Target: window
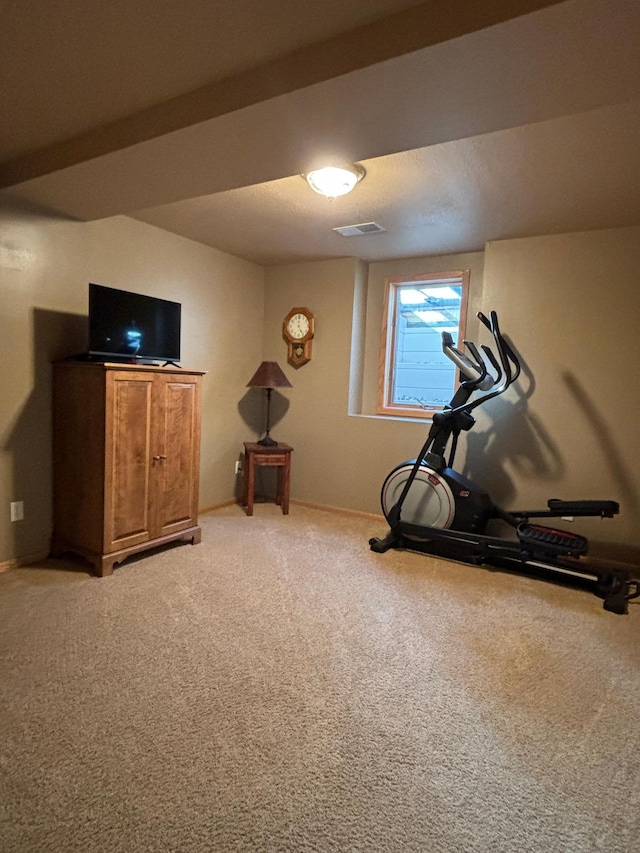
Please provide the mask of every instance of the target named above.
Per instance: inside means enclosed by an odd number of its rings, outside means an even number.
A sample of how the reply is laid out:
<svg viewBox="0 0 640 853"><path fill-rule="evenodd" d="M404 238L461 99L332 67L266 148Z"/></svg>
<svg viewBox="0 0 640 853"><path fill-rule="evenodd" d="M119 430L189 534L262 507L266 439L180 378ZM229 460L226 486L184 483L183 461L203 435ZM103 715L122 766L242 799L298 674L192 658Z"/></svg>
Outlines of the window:
<svg viewBox="0 0 640 853"><path fill-rule="evenodd" d="M457 345L464 337L469 276L467 270L432 274L409 279L390 279L386 282L378 394L378 413L431 419L433 414L451 401L457 382L456 368L443 353L441 333L448 330Z"/></svg>

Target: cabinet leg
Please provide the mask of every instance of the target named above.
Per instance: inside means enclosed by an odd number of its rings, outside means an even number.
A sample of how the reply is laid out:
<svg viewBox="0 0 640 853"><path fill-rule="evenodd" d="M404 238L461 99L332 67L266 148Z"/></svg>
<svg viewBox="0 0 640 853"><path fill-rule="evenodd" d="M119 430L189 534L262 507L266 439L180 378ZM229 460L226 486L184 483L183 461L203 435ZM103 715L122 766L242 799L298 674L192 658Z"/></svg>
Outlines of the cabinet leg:
<svg viewBox="0 0 640 853"><path fill-rule="evenodd" d="M97 575L100 577L104 577L112 575L115 563L115 560L109 556L103 556L97 558L94 563L94 567Z"/></svg>

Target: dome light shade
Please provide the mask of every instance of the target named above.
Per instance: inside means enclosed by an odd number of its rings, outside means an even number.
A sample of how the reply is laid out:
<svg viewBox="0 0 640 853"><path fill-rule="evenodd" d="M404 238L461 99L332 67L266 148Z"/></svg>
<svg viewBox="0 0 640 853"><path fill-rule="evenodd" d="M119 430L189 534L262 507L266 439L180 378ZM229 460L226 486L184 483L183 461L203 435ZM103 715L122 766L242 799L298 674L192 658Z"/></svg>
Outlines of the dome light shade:
<svg viewBox="0 0 640 853"><path fill-rule="evenodd" d="M310 171L304 176L313 190L331 200L338 196L344 195L350 192L363 177L366 173L364 168L356 163L351 165L338 167L331 166Z"/></svg>

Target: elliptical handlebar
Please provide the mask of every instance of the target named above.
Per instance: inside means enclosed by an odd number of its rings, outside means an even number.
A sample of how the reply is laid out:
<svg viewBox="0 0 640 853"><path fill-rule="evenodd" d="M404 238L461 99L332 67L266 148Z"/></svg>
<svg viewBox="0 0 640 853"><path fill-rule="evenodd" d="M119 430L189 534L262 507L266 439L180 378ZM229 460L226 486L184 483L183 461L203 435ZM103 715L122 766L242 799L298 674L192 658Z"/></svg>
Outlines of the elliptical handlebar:
<svg viewBox="0 0 640 853"><path fill-rule="evenodd" d="M506 351L505 342L500 331L498 318L496 311L490 311L490 330L496 345L504 373L503 391L507 389L513 380L510 362Z"/></svg>
<svg viewBox="0 0 640 853"><path fill-rule="evenodd" d="M521 365L519 360L510 346L502 335L500 331L497 314L495 311L490 311L490 321L482 312L478 312L477 317L487 328L491 333L494 338L503 365L510 361L516 371L512 373L509 367L509 371L511 378L507 386L513 383L519 376L521 369ZM489 357L495 367L496 365L491 350L483 344L483 348Z"/></svg>
<svg viewBox="0 0 640 853"><path fill-rule="evenodd" d="M486 368L481 359L477 358L475 363L464 353L455 346L452 335L448 332L442 331L442 349L447 358L455 364L468 381L474 384L480 383L486 375ZM473 356L477 357L477 351L474 346L471 350ZM464 342L468 347L468 342Z"/></svg>
<svg viewBox="0 0 640 853"><path fill-rule="evenodd" d="M468 348L480 369L481 373L480 377L473 383L477 389L488 390L494 386L494 379L487 370L485 362L474 343L472 341L464 340L464 345Z"/></svg>
<svg viewBox="0 0 640 853"><path fill-rule="evenodd" d="M441 414L448 417L461 412L468 412L492 398L501 395L519 376L521 369L520 361L501 333L497 313L491 310L489 319L482 312L478 312L477 317L491 333L499 357L498 361L489 346L483 345L482 348L498 375L495 380L488 374L485 364L474 344L468 341L464 342L477 360L478 364L472 365L469 359L454 346L452 336L448 333L443 331L443 350L453 363L460 367L460 361L464 360L478 371L478 378L474 379L464 370L460 368L463 372L479 390L487 390L493 386L493 390L474 400L470 400L452 409L448 408ZM492 379L491 385L484 387L482 381L486 375Z"/></svg>
<svg viewBox="0 0 640 853"><path fill-rule="evenodd" d="M488 346L483 344L481 347L491 364L493 368L496 372L496 376L494 380L494 385L500 381L502 377L502 371L500 367L499 363L495 357L492 350Z"/></svg>

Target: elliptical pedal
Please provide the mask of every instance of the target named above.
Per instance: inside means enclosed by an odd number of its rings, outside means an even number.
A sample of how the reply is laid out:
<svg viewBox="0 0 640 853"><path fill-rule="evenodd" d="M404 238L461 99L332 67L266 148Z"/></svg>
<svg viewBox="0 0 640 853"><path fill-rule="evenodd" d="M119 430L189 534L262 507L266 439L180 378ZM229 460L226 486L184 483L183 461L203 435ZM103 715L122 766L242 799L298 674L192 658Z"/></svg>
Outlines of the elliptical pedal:
<svg viewBox="0 0 640 853"><path fill-rule="evenodd" d="M534 547L550 554L570 556L577 556L586 554L588 549L588 540L584 537L564 531L535 524L523 523L517 526L517 532L519 539L522 544Z"/></svg>
<svg viewBox="0 0 640 853"><path fill-rule="evenodd" d="M572 501L567 501L556 499L550 499L547 503L549 510L554 513L562 514L568 516L598 516L610 518L619 513L619 504L614 501L588 500Z"/></svg>

